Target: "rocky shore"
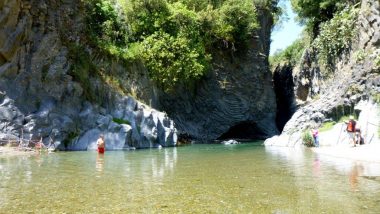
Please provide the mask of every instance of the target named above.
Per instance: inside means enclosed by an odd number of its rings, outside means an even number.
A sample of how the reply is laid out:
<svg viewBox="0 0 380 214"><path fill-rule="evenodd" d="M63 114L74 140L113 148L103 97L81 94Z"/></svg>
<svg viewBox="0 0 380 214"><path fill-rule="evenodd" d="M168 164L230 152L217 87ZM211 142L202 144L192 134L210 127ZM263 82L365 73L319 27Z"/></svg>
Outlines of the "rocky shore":
<svg viewBox="0 0 380 214"><path fill-rule="evenodd" d="M37 153L37 151L33 150L24 150L20 149L17 147L4 146L0 146L0 158L3 157L16 156L27 155L31 155Z"/></svg>

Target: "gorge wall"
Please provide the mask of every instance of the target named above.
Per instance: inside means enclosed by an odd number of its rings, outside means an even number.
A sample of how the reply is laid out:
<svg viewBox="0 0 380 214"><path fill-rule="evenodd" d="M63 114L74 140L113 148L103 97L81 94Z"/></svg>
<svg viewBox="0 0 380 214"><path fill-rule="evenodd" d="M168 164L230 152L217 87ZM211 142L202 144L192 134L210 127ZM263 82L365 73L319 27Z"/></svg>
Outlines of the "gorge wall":
<svg viewBox="0 0 380 214"><path fill-rule="evenodd" d="M82 72L86 66L78 67L74 62L78 60L83 60L81 55L73 54L70 45L82 42L84 19L80 14L81 8L80 1L38 1L6 0L0 2L0 140L16 141L19 137L34 141L41 139L47 145L52 144L61 149L78 150L95 149L95 142L101 132L105 135L108 149L140 148L176 145L177 139L176 130L172 121L165 114L152 109L130 97L124 95L113 88L98 76L91 75L92 68L86 68L89 75L78 81L79 76L74 72ZM92 56L101 65L102 57ZM90 90L94 93L92 97L87 94ZM110 61L107 65L114 63ZM87 81L87 85L82 84Z"/></svg>
<svg viewBox="0 0 380 214"><path fill-rule="evenodd" d="M359 6L360 10L357 22L357 30L355 39L351 45L351 48L337 60L333 74L328 76L323 74L318 63L318 53L308 48L304 53L298 66L292 68L293 83L294 87L285 89L294 94L288 98L288 109L297 108L297 109L285 126L281 135L266 140L265 144L270 145L291 146L302 145L302 132L308 129L316 127L321 127L323 123L339 120L340 117L351 114L359 117L359 123L365 128L364 132L368 139L372 138L375 142L379 137L377 132L380 121L378 121L378 97L380 93L380 12L380 2L376 0L363 0ZM289 68L285 65L284 69L278 68L278 72L284 77L288 72ZM330 142L337 142L337 133L334 137L335 140L329 139ZM365 116L361 114L361 112L365 112Z"/></svg>
<svg viewBox="0 0 380 214"><path fill-rule="evenodd" d="M225 51L216 49L213 53L213 58L212 71L207 74L201 81L197 83L194 90L178 89L176 93L170 96L164 95L159 95L160 107L168 113L176 123L178 129L189 134L196 139L205 140L234 138L243 139L264 139L277 133L277 129L275 124L276 110L276 105L272 82L272 76L269 70L268 60L271 30L273 23L272 16L266 11L261 11L259 17L261 29L255 33L254 37L249 43L247 52L240 53L229 50Z"/></svg>
<svg viewBox="0 0 380 214"><path fill-rule="evenodd" d="M64 1L54 0L45 1L7 0L0 2L0 138L9 140L21 138L36 140L42 138L45 144L52 142L61 149L78 150L94 149L96 139L100 133L104 133L110 149L158 147L177 145L177 132L198 140L210 140L228 138L264 138L277 133L275 122L276 103L267 60L272 19L269 11L260 11L261 27L250 42L247 52L238 54L233 51L224 51L218 48L214 51L212 68L204 78L197 83L193 90L178 88L174 94L167 94L155 87L149 79L146 68L139 62L124 63L105 55L99 54L96 49L87 43L86 24L83 15L83 6L79 0ZM96 74L95 70L101 71Z"/></svg>

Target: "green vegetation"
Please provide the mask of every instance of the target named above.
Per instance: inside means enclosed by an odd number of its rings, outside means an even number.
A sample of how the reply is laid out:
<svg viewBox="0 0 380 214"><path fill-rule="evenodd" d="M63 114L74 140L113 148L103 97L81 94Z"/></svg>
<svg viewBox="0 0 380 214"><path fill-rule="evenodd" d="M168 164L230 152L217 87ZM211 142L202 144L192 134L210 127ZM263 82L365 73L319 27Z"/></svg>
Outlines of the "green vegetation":
<svg viewBox="0 0 380 214"><path fill-rule="evenodd" d="M207 68L210 56L206 54L202 45L195 43L186 37L173 37L166 33L162 32L158 32L157 34L154 34L145 39L143 43L143 51L142 55L144 59L145 64L148 68L151 79L156 82L157 85L168 91L172 89L180 82L184 82L188 83L193 80L199 79L203 75Z"/></svg>
<svg viewBox="0 0 380 214"><path fill-rule="evenodd" d="M302 136L302 141L305 146L309 147L313 147L314 145L314 140L311 134L311 131L309 129L305 129L307 130L303 131Z"/></svg>
<svg viewBox="0 0 380 214"><path fill-rule="evenodd" d="M319 58L320 65L322 65L330 71L332 66L337 58L339 56L344 52L342 51L349 49L351 43L353 39L356 34L356 23L358 15L359 10L353 6L345 9L340 12L333 17L330 21L326 22L321 25L321 30L317 38L313 41L312 46L317 50Z"/></svg>
<svg viewBox="0 0 380 214"><path fill-rule="evenodd" d="M212 34L214 34L217 40L227 41L231 43L244 44L251 35L253 30L258 29L258 24L255 7L253 6L252 1L246 0L227 0L219 9L215 11L215 26L211 30ZM213 22L213 20L209 20Z"/></svg>
<svg viewBox="0 0 380 214"><path fill-rule="evenodd" d="M356 26L359 10L358 5L353 5L358 1L326 0L318 0L314 1L304 0L292 0L292 6L298 14L299 20L307 26L303 36L283 51L276 53L270 59L270 63L272 68L276 67L279 64L286 63L295 66L300 60L300 58L305 49L308 48L317 54L318 63L321 69L323 76L328 76L332 73L336 60L344 51L349 50L351 44L357 31ZM357 61L362 61L367 55L362 51L358 51L355 56Z"/></svg>
<svg viewBox="0 0 380 214"><path fill-rule="evenodd" d="M364 88L357 84L352 84L352 86L351 84L347 90L347 93L352 94L358 94L362 92L363 92Z"/></svg>
<svg viewBox="0 0 380 214"><path fill-rule="evenodd" d="M343 115L345 116L341 116L338 120L339 123L344 122L349 120L349 116L351 115Z"/></svg>
<svg viewBox="0 0 380 214"><path fill-rule="evenodd" d="M327 122L322 124L322 125L319 129L320 132L324 132L325 131L331 130L336 123L335 121L330 121L332 122Z"/></svg>
<svg viewBox="0 0 380 214"><path fill-rule="evenodd" d="M131 124L130 121L122 119L123 118L113 118L113 122L120 124L125 124L130 125Z"/></svg>
<svg viewBox="0 0 380 214"><path fill-rule="evenodd" d="M79 130L74 131L70 132L69 132L67 136L63 141L64 146L67 148L70 143L76 138L79 136Z"/></svg>
<svg viewBox="0 0 380 214"><path fill-rule="evenodd" d="M375 60L375 66L378 68L380 68L380 55L378 55Z"/></svg>
<svg viewBox="0 0 380 214"><path fill-rule="evenodd" d="M88 34L92 43L101 50L105 53L119 58L123 56L127 49L128 39L128 29L125 21L120 13L122 11L118 11L115 6L115 2L111 0L81 0L85 8Z"/></svg>
<svg viewBox="0 0 380 214"><path fill-rule="evenodd" d="M338 124L336 123L341 123L345 122L349 120L350 115L353 115L356 120L358 119L356 114L353 109L348 109L344 110L345 108L342 106L338 106L335 113L336 114L330 115L333 120L334 121L330 121L323 123L319 129L320 132L328 131L332 129L334 125Z"/></svg>
<svg viewBox="0 0 380 214"><path fill-rule="evenodd" d="M117 0L82 0L87 17L88 29L91 45L107 55L127 62L137 60L143 62L148 69L150 78L161 88L168 92L172 90L179 84L190 84L204 75L209 68L212 59L211 50L215 48L231 51L245 51L246 44L255 30L259 28L256 9L272 11L276 18L281 11L277 6L278 0L151 0L131 0L127 1Z"/></svg>
<svg viewBox="0 0 380 214"><path fill-rule="evenodd" d="M91 62L89 54L84 51L82 46L74 44L70 44L72 45L68 45L70 59L74 61L73 66L70 72L70 75L72 75L74 80L80 83L82 88L83 88L84 97L89 100L94 101L98 98L95 94L93 86L90 81L89 77L98 75L97 74L97 69Z"/></svg>
<svg viewBox="0 0 380 214"><path fill-rule="evenodd" d="M303 38L298 39L295 41L289 46L286 49L279 52L274 53L274 55L269 57L269 61L271 66L272 66L272 71L277 65L282 64L288 64L292 66L295 66L299 62L302 55L304 51L308 44L307 45L307 40L306 36L301 37Z"/></svg>
<svg viewBox="0 0 380 214"><path fill-rule="evenodd" d="M371 91L371 96L374 101L379 104L380 104L380 94L376 91L372 90L374 91Z"/></svg>
<svg viewBox="0 0 380 214"><path fill-rule="evenodd" d="M367 54L364 50L359 50L354 53L354 58L356 62L361 62L368 56L368 52Z"/></svg>
<svg viewBox="0 0 380 214"><path fill-rule="evenodd" d="M298 16L298 20L302 23L306 25L306 29L311 33L313 38L319 33L320 29L320 24L328 21L333 18L336 13L345 9L347 5L353 5L361 1L358 0L291 0L292 6Z"/></svg>
<svg viewBox="0 0 380 214"><path fill-rule="evenodd" d="M356 114L353 106L340 105L336 107L329 116L329 117L333 119L333 121L338 122L348 121L350 115L356 116Z"/></svg>

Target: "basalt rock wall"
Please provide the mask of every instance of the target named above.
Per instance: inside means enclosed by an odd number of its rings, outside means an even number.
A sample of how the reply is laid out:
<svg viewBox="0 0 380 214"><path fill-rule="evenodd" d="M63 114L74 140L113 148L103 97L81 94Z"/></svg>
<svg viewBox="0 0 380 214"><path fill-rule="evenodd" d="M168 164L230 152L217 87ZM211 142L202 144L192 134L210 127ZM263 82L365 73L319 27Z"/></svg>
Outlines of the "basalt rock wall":
<svg viewBox="0 0 380 214"><path fill-rule="evenodd" d="M85 66L76 67L75 61L82 60L80 55L74 55L69 47L84 42L84 23L81 11L81 1L39 0L26 1L22 0L2 0L0 4L0 141L14 141L22 138L33 143L41 138L45 144L62 149L77 150L95 149L95 142L101 132L105 135L107 149L141 148L165 146L174 146L177 142L176 130L172 121L163 113L157 111L116 90L99 76L91 75L91 68L87 68L89 75L84 76L85 80L79 81L77 73L83 71ZM85 50L90 56L91 63L114 65L113 70L126 70L119 64L110 62L104 63L104 58L95 54L90 54L94 51L89 48ZM92 100L85 94L89 91L93 91ZM139 84L144 83L146 79L142 78ZM105 68L106 72L110 72L110 68ZM131 65L131 69L139 66ZM83 65L90 64L82 61ZM87 85L82 84L87 81Z"/></svg>
<svg viewBox="0 0 380 214"><path fill-rule="evenodd" d="M254 34L245 51L235 51L231 47L217 48L212 52L213 60L212 67L206 76L194 85L193 89L178 88L175 93L168 94L156 88L149 79L146 68L139 62L124 63L101 54L87 42L85 20L81 0L2 0L0 4L0 139L16 139L20 137L32 140L43 139L46 145L54 141L56 146L63 149L78 150L93 149L95 140L100 133L104 133L110 149L158 147L177 145L177 130L193 139L209 141L219 138L264 138L278 133L275 124L276 105L271 76L268 67L268 59L272 18L268 11L259 9L261 28ZM87 70L86 75L78 75L82 70ZM112 74L116 79L109 79L107 74ZM118 81L116 89L112 81ZM93 66L100 71L95 74ZM86 53L85 59L81 53Z"/></svg>
<svg viewBox="0 0 380 214"><path fill-rule="evenodd" d="M259 10L259 19L261 23L261 29L257 31L249 43L246 51L236 51L216 49L213 52L213 62L211 71L191 90L184 88L179 88L176 93L169 96L163 94L159 94L161 108L165 110L175 121L178 129L196 139L206 140L236 138L243 139L263 139L278 132L275 124L276 110L276 99L272 82L272 76L269 70L268 59L271 27L273 23L271 15L267 12Z"/></svg>

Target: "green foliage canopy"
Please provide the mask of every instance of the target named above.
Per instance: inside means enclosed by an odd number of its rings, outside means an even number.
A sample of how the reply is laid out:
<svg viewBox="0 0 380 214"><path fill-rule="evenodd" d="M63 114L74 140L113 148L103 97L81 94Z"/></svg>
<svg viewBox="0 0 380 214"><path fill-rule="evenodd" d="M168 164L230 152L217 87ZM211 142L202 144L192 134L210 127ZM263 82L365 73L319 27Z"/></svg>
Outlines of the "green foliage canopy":
<svg viewBox="0 0 380 214"><path fill-rule="evenodd" d="M202 76L208 65L209 57L206 53L201 43L197 43L193 41L185 36L174 37L164 32L156 32L156 33L146 38L143 42L143 50L142 55L148 68L151 79L156 82L157 85L169 91L175 87L179 82L189 82L198 79Z"/></svg>
<svg viewBox="0 0 380 214"><path fill-rule="evenodd" d="M299 17L303 17L305 20L315 24L318 19L318 29L317 34L314 34L309 31L284 50L274 54L274 56L270 57L270 63L273 69L275 67L280 63L288 63L294 66L299 60L305 48L310 47L318 53L318 60L323 75L328 76L333 71L333 67L336 60L344 51L349 49L352 42L356 34L356 25L359 9L354 5L355 1L321 0L316 1L306 0L292 0L293 7L295 7ZM334 9L329 9L329 15L319 17L318 13L326 13L327 8L336 8ZM333 17L328 19L331 11ZM325 17L324 19L320 17Z"/></svg>
<svg viewBox="0 0 380 214"><path fill-rule="evenodd" d="M131 32L130 39L133 41L139 41L144 39L144 37L151 35L162 28L166 25L166 21L170 14L169 8L167 2L164 0L151 0L147 1L139 0L130 0L130 2L126 9L126 14L128 25L130 26Z"/></svg>
<svg viewBox="0 0 380 214"><path fill-rule="evenodd" d="M210 66L211 57L210 50L219 46L215 44L224 44L223 48L236 48L243 51L246 43L251 37L253 32L259 27L256 6L269 11L276 8L278 0L130 0L126 1L118 0L82 0L86 10L89 31L94 45L109 54L123 60L142 60L148 69L150 78L166 91L170 91L180 83L187 83L200 78Z"/></svg>
<svg viewBox="0 0 380 214"><path fill-rule="evenodd" d="M343 10L346 6L355 4L360 0L291 0L292 7L297 14L299 21L307 25L307 27L314 35L314 36L318 34L319 28L319 24L329 20L333 17L336 12Z"/></svg>
<svg viewBox="0 0 380 214"><path fill-rule="evenodd" d="M88 31L93 42L102 48L106 48L108 46L114 46L122 48L127 45L128 41L128 30L124 20L122 16L118 15L118 11L114 8L112 0L88 0L86 1L82 0L85 7L87 14Z"/></svg>
<svg viewBox="0 0 380 214"><path fill-rule="evenodd" d="M308 45L308 37L304 34L302 37L296 40L289 46L285 49L279 52L274 53L274 55L269 57L269 61L272 68L273 69L278 65L284 63L294 66L298 63L305 49Z"/></svg>
<svg viewBox="0 0 380 214"><path fill-rule="evenodd" d="M237 43L246 41L253 31L258 28L256 13L255 9L251 1L243 0L227 0L217 11L217 18L216 22L215 29L212 29L216 37L233 43Z"/></svg>
<svg viewBox="0 0 380 214"><path fill-rule="evenodd" d="M312 46L317 50L319 58L321 65L325 65L327 68L333 64L334 64L335 60L343 51L348 49L353 39L356 34L356 23L358 15L359 10L353 6L345 9L340 12L333 17L330 21L326 22L321 25L321 31L317 38L313 42Z"/></svg>

